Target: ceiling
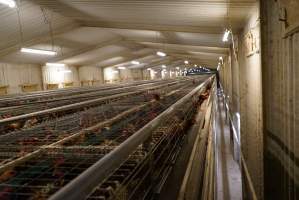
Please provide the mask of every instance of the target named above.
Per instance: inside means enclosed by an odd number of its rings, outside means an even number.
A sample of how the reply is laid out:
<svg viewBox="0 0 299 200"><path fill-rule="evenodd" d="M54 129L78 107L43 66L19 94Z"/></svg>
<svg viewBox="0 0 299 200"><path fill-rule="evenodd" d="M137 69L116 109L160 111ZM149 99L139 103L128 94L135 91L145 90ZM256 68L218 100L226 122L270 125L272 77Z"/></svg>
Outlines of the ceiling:
<svg viewBox="0 0 299 200"><path fill-rule="evenodd" d="M6 40L0 40L0 62L10 62L44 64L46 62L59 62L77 66L88 65L95 65L100 67L117 66L125 66L130 67L131 60L138 60L141 64L137 67L157 67L163 64L174 66L181 65L184 60L189 60L192 64L203 65L209 67L216 67L220 56L225 56L228 52L227 44L222 42L222 35L228 24L235 30L241 29L250 12L256 4L256 0L20 0L19 7L20 20L18 20L18 13L16 8L13 9L0 5L0 14L1 22L0 37ZM26 47L44 49L54 49L59 53L54 57L23 54L19 51L21 47ZM167 53L167 57L161 58L154 53L159 50Z"/></svg>

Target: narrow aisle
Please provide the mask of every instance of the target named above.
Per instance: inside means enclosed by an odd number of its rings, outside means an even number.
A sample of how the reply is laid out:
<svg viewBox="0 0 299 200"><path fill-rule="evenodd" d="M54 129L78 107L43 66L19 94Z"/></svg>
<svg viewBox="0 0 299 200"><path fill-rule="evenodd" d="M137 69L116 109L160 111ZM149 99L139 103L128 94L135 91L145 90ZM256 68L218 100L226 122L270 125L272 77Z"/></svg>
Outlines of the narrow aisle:
<svg viewBox="0 0 299 200"><path fill-rule="evenodd" d="M233 153L231 149L230 142L230 128L227 120L226 119L222 94L218 96L218 104L216 116L216 148L217 170L216 174L217 180L217 200L238 200L242 199L242 189L241 174L239 166L237 162L233 158Z"/></svg>

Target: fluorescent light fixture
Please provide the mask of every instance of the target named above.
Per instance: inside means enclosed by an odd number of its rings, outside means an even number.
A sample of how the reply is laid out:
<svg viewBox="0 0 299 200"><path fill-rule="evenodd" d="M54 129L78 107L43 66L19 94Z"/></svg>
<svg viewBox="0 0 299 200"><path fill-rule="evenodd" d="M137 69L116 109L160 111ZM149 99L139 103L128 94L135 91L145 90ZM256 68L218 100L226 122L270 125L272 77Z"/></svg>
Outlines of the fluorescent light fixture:
<svg viewBox="0 0 299 200"><path fill-rule="evenodd" d="M52 56L57 54L57 52L53 51L45 50L35 49L25 48L21 48L21 52L26 53L38 54L45 55L50 55Z"/></svg>
<svg viewBox="0 0 299 200"><path fill-rule="evenodd" d="M58 72L65 73L71 73L73 71L69 70L62 70Z"/></svg>
<svg viewBox="0 0 299 200"><path fill-rule="evenodd" d="M113 70L113 71L111 72L115 74L119 72L117 70Z"/></svg>
<svg viewBox="0 0 299 200"><path fill-rule="evenodd" d="M185 64L189 64L189 61L185 60L184 62Z"/></svg>
<svg viewBox="0 0 299 200"><path fill-rule="evenodd" d="M14 0L0 0L0 3L8 6L11 8L12 8L16 7L16 4Z"/></svg>
<svg viewBox="0 0 299 200"><path fill-rule="evenodd" d="M125 67L122 66L118 67L118 69L123 70L127 68Z"/></svg>
<svg viewBox="0 0 299 200"><path fill-rule="evenodd" d="M147 68L147 70L151 70L151 68Z"/></svg>
<svg viewBox="0 0 299 200"><path fill-rule="evenodd" d="M63 67L66 65L62 63L46 63L46 66L53 67Z"/></svg>
<svg viewBox="0 0 299 200"><path fill-rule="evenodd" d="M166 65L162 65L162 68L167 68L167 66Z"/></svg>
<svg viewBox="0 0 299 200"><path fill-rule="evenodd" d="M175 68L178 70L181 68L177 67Z"/></svg>
<svg viewBox="0 0 299 200"><path fill-rule="evenodd" d="M223 37L222 41L223 39L223 42L227 42L228 40L228 39L230 32L227 28L223 36Z"/></svg>
<svg viewBox="0 0 299 200"><path fill-rule="evenodd" d="M139 65L141 63L138 61L131 61L131 63L135 65Z"/></svg>
<svg viewBox="0 0 299 200"><path fill-rule="evenodd" d="M157 55L161 57L165 57L166 55L166 53L159 51L158 50Z"/></svg>
<svg viewBox="0 0 299 200"><path fill-rule="evenodd" d="M153 72L156 74L159 72L155 71Z"/></svg>

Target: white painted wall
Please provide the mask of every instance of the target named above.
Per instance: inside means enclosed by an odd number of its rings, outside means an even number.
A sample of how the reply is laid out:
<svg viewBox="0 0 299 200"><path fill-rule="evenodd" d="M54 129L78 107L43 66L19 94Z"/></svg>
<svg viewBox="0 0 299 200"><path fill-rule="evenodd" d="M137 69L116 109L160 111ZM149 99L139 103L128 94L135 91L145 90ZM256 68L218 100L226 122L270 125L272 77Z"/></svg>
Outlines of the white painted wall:
<svg viewBox="0 0 299 200"><path fill-rule="evenodd" d="M112 83L119 82L120 80L119 70L111 67L106 67L108 68L104 68L103 73L104 71L104 82L107 83Z"/></svg>
<svg viewBox="0 0 299 200"><path fill-rule="evenodd" d="M76 67L72 66L66 66L62 67L54 66L43 66L42 69L42 74L44 85L44 89L46 89L46 84L59 84L59 88L61 88L63 87L63 83L67 83L72 82L75 84L72 86L79 86L79 79L78 70ZM69 73L64 73L67 71L72 71Z"/></svg>
<svg viewBox="0 0 299 200"><path fill-rule="evenodd" d="M41 68L39 65L31 64L22 64L4 63L0 63L0 85L7 85L9 86L8 91L9 94L20 93L22 92L20 85L23 84L38 84L40 90L42 87Z"/></svg>
<svg viewBox="0 0 299 200"><path fill-rule="evenodd" d="M79 78L80 82L83 81L96 81L96 85L104 83L103 69L99 67L93 66L82 66L78 68Z"/></svg>
<svg viewBox="0 0 299 200"><path fill-rule="evenodd" d="M123 69L119 70L120 74L119 73L120 77L120 81L124 82L128 82L133 81L141 80L145 79L143 77L143 70L141 69L130 69L126 68L128 69Z"/></svg>
<svg viewBox="0 0 299 200"><path fill-rule="evenodd" d="M143 75L143 79L146 80L151 80L151 77L150 70L145 69L143 70L142 71Z"/></svg>
<svg viewBox="0 0 299 200"><path fill-rule="evenodd" d="M249 17L241 32L235 35L238 40L234 42L238 48L236 53L238 57L236 57L231 53L225 60L224 66L222 67L220 72L221 80L226 96L229 96L229 101L231 109L231 114L235 117L238 113L240 114L241 136L241 146L244 157L247 163L248 169L250 174L259 200L262 199L263 195L263 145L263 119L262 96L262 74L261 55L258 49L261 50L260 41L260 20L258 4ZM250 32L250 30L256 40L256 45L258 48L253 52L249 54L247 50L248 44L246 40L246 35Z"/></svg>

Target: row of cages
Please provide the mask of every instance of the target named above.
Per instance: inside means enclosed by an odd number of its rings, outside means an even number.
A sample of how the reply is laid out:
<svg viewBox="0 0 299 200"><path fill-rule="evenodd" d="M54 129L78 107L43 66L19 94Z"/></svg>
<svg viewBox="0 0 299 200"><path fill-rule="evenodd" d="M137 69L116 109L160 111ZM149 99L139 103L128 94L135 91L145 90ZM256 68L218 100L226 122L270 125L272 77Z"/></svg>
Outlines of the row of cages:
<svg viewBox="0 0 299 200"><path fill-rule="evenodd" d="M196 87L207 77L187 79L182 81L142 82L141 92L111 101L81 108L67 110L61 113L55 113L48 116L36 117L37 123L33 123L29 126L14 129L8 124L1 126L0 145L0 199L47 199L98 161L129 138L136 132L150 122ZM192 121L199 99L191 101L178 111L170 118L161 124L157 130L153 132L151 137L146 143L142 144L112 173L104 180L94 187L94 191L85 197L88 199L141 199L148 198L154 194L155 189L162 177L166 175L170 165L174 160L179 151L179 145L184 136L185 130ZM143 88L156 86L156 84L161 86L150 90ZM13 123L25 123L29 120L25 121L21 120Z"/></svg>

